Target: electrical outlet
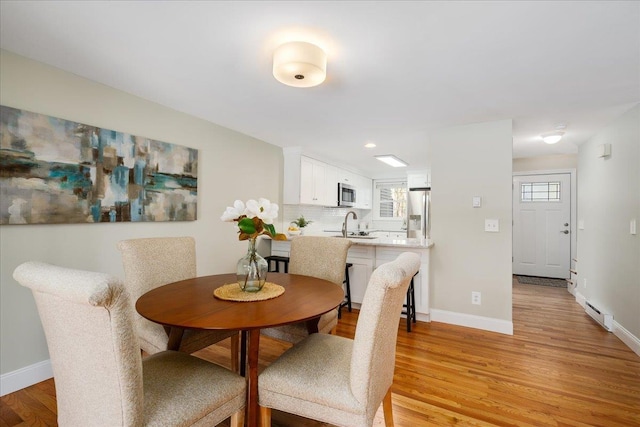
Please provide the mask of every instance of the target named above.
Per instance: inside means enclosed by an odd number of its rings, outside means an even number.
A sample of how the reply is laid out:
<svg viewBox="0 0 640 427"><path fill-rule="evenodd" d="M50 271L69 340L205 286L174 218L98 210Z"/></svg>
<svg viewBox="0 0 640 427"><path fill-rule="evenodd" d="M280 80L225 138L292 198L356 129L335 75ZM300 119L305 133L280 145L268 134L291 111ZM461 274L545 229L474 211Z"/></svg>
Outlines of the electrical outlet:
<svg viewBox="0 0 640 427"><path fill-rule="evenodd" d="M481 293L479 292L474 292L476 291L472 292L472 298L471 300L472 304L477 305L481 305Z"/></svg>
<svg viewBox="0 0 640 427"><path fill-rule="evenodd" d="M485 231L488 232L499 232L499 220L497 219L485 219Z"/></svg>

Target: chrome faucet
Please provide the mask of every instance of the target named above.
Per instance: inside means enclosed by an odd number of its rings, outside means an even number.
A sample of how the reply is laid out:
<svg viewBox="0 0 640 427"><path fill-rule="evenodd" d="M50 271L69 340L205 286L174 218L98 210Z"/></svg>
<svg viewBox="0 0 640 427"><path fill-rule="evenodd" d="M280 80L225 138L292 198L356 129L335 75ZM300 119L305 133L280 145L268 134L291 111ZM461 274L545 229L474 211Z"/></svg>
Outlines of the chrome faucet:
<svg viewBox="0 0 640 427"><path fill-rule="evenodd" d="M358 218L356 212L351 210L347 212L345 216L345 219L342 226L342 233L343 237L347 238L347 232L348 228L347 226L349 214L353 214L353 219L357 219Z"/></svg>

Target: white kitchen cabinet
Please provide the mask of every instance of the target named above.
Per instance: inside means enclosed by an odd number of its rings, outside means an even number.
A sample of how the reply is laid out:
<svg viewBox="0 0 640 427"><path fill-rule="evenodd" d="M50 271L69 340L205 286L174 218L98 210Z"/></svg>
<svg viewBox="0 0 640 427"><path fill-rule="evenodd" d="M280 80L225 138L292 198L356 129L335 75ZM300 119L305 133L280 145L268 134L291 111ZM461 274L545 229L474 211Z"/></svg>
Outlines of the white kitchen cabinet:
<svg viewBox="0 0 640 427"><path fill-rule="evenodd" d="M373 193L372 180L363 176L356 175L357 188L356 201L356 207L362 209L372 209L372 197Z"/></svg>
<svg viewBox="0 0 640 427"><path fill-rule="evenodd" d="M325 187L324 206L334 207L338 207L338 168L334 166L330 165L326 165L325 183Z"/></svg>
<svg viewBox="0 0 640 427"><path fill-rule="evenodd" d="M283 241L271 240L271 255L287 257L291 256L290 255L290 241Z"/></svg>
<svg viewBox="0 0 640 427"><path fill-rule="evenodd" d="M422 172L408 173L407 178L407 182L408 188L423 188L430 187L431 185L430 173L427 171Z"/></svg>
<svg viewBox="0 0 640 427"><path fill-rule="evenodd" d="M317 205L325 205L327 195L326 184L326 180L327 164L313 159L302 156L300 159L300 204Z"/></svg>
<svg viewBox="0 0 640 427"><path fill-rule="evenodd" d="M298 147L290 148L283 148L284 164L283 204L299 204L325 206L337 207L337 196L338 168L334 166L303 155Z"/></svg>
<svg viewBox="0 0 640 427"><path fill-rule="evenodd" d="M348 184L352 186L357 187L357 179L356 174L353 173L344 169L338 168L337 170L338 178L338 182Z"/></svg>
<svg viewBox="0 0 640 427"><path fill-rule="evenodd" d="M352 303L358 304L362 303L367 286L373 270L375 254L375 247L371 246L351 246L347 256L347 262L353 264L349 271L351 297Z"/></svg>
<svg viewBox="0 0 640 427"><path fill-rule="evenodd" d="M416 311L420 320L430 321L429 314L429 261L430 249L421 249L382 247L376 247L375 269L385 263L395 260L402 252L414 252L420 256L420 269L418 273L414 278L414 286L416 301Z"/></svg>

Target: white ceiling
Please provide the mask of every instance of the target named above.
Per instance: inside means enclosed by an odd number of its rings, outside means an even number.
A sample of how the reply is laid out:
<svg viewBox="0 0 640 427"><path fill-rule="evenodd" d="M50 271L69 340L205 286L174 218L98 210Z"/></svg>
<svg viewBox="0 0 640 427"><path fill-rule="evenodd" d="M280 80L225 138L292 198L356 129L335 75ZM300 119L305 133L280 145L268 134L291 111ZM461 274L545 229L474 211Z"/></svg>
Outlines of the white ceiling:
<svg viewBox="0 0 640 427"><path fill-rule="evenodd" d="M392 153L410 163L410 169L426 168L428 136L432 130L448 126L513 118L514 158L578 152L576 147L640 100L640 2L603 1L390 2L230 1L222 2L92 1L0 1L0 47L280 146L300 146L334 161L352 166L371 176L383 176L391 170L371 155ZM271 53L279 44L293 39L318 43L328 52L328 78L321 86L305 89L291 88L276 81L271 74ZM553 130L559 121L567 124L564 140L553 146L542 143L538 135ZM362 147L368 141L378 145L370 151Z"/></svg>

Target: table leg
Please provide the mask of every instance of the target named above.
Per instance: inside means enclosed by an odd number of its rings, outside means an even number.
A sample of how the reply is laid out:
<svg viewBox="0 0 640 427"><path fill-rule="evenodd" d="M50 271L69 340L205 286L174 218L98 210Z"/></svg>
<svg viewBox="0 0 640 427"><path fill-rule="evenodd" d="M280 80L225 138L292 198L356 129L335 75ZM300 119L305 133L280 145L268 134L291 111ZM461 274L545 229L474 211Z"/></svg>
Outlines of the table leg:
<svg viewBox="0 0 640 427"><path fill-rule="evenodd" d="M247 333L246 329L241 331L240 354L240 375L244 377L246 376L247 356Z"/></svg>
<svg viewBox="0 0 640 427"><path fill-rule="evenodd" d="M258 363L259 349L260 329L253 329L249 331L248 360L248 375L247 416L247 426L253 427L258 425L258 417L259 413L258 402Z"/></svg>
<svg viewBox="0 0 640 427"><path fill-rule="evenodd" d="M318 328L320 317L316 317L318 318L311 319L307 321L306 322L307 329L309 334L317 333L319 332Z"/></svg>
<svg viewBox="0 0 640 427"><path fill-rule="evenodd" d="M170 350L178 351L180 346L184 331L184 329L176 327L171 327L168 340L168 344L167 349Z"/></svg>

